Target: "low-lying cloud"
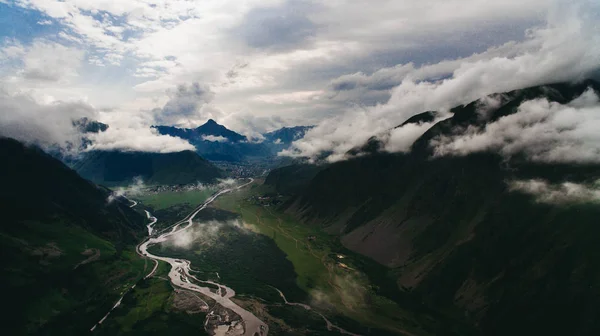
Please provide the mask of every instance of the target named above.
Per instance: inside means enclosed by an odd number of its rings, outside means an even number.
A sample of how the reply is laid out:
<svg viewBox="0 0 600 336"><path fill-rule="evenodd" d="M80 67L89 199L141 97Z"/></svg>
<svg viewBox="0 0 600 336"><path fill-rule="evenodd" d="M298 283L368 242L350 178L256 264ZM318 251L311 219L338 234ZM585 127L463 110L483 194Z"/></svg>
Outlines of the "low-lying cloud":
<svg viewBox="0 0 600 336"><path fill-rule="evenodd" d="M393 129L380 138L385 145L384 150L388 152L409 152L413 143L420 137L430 128L444 118L439 118L431 122L415 123L410 123Z"/></svg>
<svg viewBox="0 0 600 336"><path fill-rule="evenodd" d="M582 79L598 70L600 66L597 61L600 57L600 27L593 22L594 18L584 13L581 7L578 11L566 11L560 15L550 15L546 26L528 30L526 38L523 42L509 42L503 45L490 48L485 52L461 59L416 67L412 64L400 65L386 72L381 70L372 76L357 74L339 78L329 86L338 93L350 91L359 88L388 90L390 97L385 104L364 107L359 105L338 116L326 120L308 132L303 139L294 142L291 150L283 151L280 155L315 158L325 152L331 153L330 158L343 158L346 151L362 144L372 135L382 133L400 124L415 114L431 110L444 113L453 107L471 102L490 94L549 83ZM391 149L403 151L407 146L385 146Z"/></svg>
<svg viewBox="0 0 600 336"><path fill-rule="evenodd" d="M228 142L228 140L227 138L223 136L207 135L202 135L202 140L206 141L215 142Z"/></svg>
<svg viewBox="0 0 600 336"><path fill-rule="evenodd" d="M96 111L92 106L82 102L55 102L48 104L40 104L31 97L24 94L11 95L0 89L0 136L13 138L26 143L34 144L46 149L58 147L68 152L78 151L82 142L82 133L73 125L73 121L83 117L94 118Z"/></svg>
<svg viewBox="0 0 600 336"><path fill-rule="evenodd" d="M537 179L531 180L517 180L508 182L510 191L523 192L535 196L536 201L542 203L558 204L573 203L600 203L600 183L598 182L591 184L581 184L570 182L565 182L558 184L552 184L546 181Z"/></svg>
<svg viewBox="0 0 600 336"><path fill-rule="evenodd" d="M195 147L185 140L180 138L167 135L161 135L155 129L147 128L122 128L110 127L104 132L93 134L88 136L92 143L86 150L108 150L133 151L163 153L178 152L186 150L190 150L194 151Z"/></svg>
<svg viewBox="0 0 600 336"><path fill-rule="evenodd" d="M220 234L221 230L229 228L229 229L234 228L239 229L243 232L247 232L242 221L235 219L236 220L224 221L211 221L196 223L191 227L170 236L163 244L163 246L184 249L190 249L195 244L200 244L204 246L213 246L215 245Z"/></svg>
<svg viewBox="0 0 600 336"><path fill-rule="evenodd" d="M457 135L443 136L433 139L431 143L437 156L450 155L465 155L476 152L492 151L497 152L506 157L510 157L517 154L525 154L529 160L541 162L595 163L600 163L600 100L595 92L589 88L584 94L565 105L543 99L538 99L524 102L518 108L516 113L503 117L483 127L471 126Z"/></svg>
<svg viewBox="0 0 600 336"><path fill-rule="evenodd" d="M141 177L135 177L130 185L123 187L119 187L113 190L109 196L107 200L108 203L112 203L115 200L120 197L133 197L141 195L146 187Z"/></svg>

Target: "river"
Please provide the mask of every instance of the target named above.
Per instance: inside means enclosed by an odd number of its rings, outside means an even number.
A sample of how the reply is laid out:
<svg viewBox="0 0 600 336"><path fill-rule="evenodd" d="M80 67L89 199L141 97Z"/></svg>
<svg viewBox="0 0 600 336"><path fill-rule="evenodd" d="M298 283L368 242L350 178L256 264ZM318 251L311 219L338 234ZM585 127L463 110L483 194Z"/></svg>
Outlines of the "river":
<svg viewBox="0 0 600 336"><path fill-rule="evenodd" d="M143 279L149 278L154 275L158 267L158 261L162 261L172 265L168 275L174 286L202 294L210 298L223 307L229 309L239 315L242 321L241 325L243 329L239 328L240 324L216 324L211 331L216 335L268 336L269 326L259 319L255 315L239 306L231 300L235 295L235 291L227 286L211 281L200 280L191 274L191 261L154 255L147 251L149 247L166 241L172 236L189 229L193 226L193 220L196 215L223 194L242 188L252 183L253 179L248 182L237 187L223 189L214 194L182 220L168 227L153 237L154 230L153 226L158 220L149 212L144 210L150 222L147 226L149 237L137 247L137 252L143 257L148 258L154 261L154 267ZM335 330L342 334L356 336L360 335L349 332L332 323L322 314L314 310L307 304L288 302L284 294L278 289L273 286L287 305L298 306L316 313L325 321L328 330ZM112 311L119 306L123 297L121 297L111 310L90 330L92 331L107 318ZM199 284L208 284L218 288L216 291ZM131 208L138 204L134 202ZM131 289L135 288L134 284Z"/></svg>
<svg viewBox="0 0 600 336"><path fill-rule="evenodd" d="M239 306L230 299L235 296L235 291L227 286L210 281L203 281L190 274L190 261L182 259L177 259L159 256L151 254L148 250L150 246L164 242L171 236L192 228L194 217L220 196L233 190L240 189L254 182L251 178L249 182L234 188L229 188L221 190L210 197L183 220L175 224L172 230L161 234L155 237L151 237L138 246L138 253L145 257L155 260L156 263L154 268L146 277L150 276L156 271L157 261L164 261L170 264L169 278L174 286L200 293L209 297L222 306L231 310L241 317L243 324L243 332L238 335L251 336L258 335L263 336L267 336L269 328L267 324L257 318L255 315ZM232 332L235 332L233 324L231 327L221 325L215 328L214 332L223 332L224 327ZM218 290L214 292L208 287L202 287L199 283L209 284L218 287ZM148 218L153 218L150 213L147 213ZM153 231L149 226L149 234ZM157 221L154 217L153 224Z"/></svg>

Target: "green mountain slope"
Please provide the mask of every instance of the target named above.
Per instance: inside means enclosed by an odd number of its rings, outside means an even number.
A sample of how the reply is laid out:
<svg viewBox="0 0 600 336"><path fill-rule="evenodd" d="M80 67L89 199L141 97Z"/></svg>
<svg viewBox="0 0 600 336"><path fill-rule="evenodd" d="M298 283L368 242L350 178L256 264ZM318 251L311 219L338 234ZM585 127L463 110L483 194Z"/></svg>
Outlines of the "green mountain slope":
<svg viewBox="0 0 600 336"><path fill-rule="evenodd" d="M142 178L145 183L155 185L163 185L186 184L199 182L208 183L214 182L218 178L222 177L222 171L192 151L185 151L173 153L120 152L116 151L95 151L86 154L84 158L74 165L74 169L82 176L96 183L112 186L130 183L137 177Z"/></svg>
<svg viewBox="0 0 600 336"><path fill-rule="evenodd" d="M12 139L0 138L0 159L3 163L0 167L0 211L2 218L0 225L0 261L2 265L2 276L0 280L0 289L7 305L3 312L2 330L9 335L41 334L80 335L87 332L114 304L122 290L136 281L143 273L143 261L135 255L134 246L145 233L145 218L118 201L108 202L109 191L90 183L60 162L38 149L27 147Z"/></svg>
<svg viewBox="0 0 600 336"><path fill-rule="evenodd" d="M438 123L418 140L409 154L387 154L377 152L376 138L357 158L325 166L285 207L287 212L294 214L308 224L321 226L329 232L338 235L345 246L370 257L389 267L398 280L398 286L432 308L475 324L483 335L595 335L600 333L600 323L594 316L600 309L600 256L597 247L599 206L590 203L546 204L536 202L532 196L509 190L506 181L517 179L542 178L553 182L570 181L590 183L600 177L600 165L535 164L517 156L508 161L495 154L484 153L465 156L432 158L429 140L471 125L479 125L515 112L517 106L525 100L542 97L565 104L591 86L600 93L598 83L586 82L577 85L558 84L532 88L506 93L507 102L494 111L487 121L477 117L476 102L455 108L453 117ZM278 180L293 179L293 175L283 176L284 170L275 171Z"/></svg>

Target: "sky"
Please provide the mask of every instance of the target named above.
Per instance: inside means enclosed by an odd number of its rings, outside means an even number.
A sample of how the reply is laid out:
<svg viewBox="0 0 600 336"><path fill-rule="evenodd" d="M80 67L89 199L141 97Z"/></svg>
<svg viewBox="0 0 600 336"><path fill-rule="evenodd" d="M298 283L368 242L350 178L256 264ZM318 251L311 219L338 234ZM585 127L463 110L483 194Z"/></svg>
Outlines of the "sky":
<svg viewBox="0 0 600 336"><path fill-rule="evenodd" d="M295 0L205 0L201 1L177 0L0 0L0 134L45 145L62 145L78 141L71 120L84 116L110 124L108 131L92 136L93 149L114 149L168 152L194 148L182 139L157 134L148 127L155 124L197 127L211 118L233 130L259 140L260 134L283 126L318 125L283 155L313 157L324 151L331 153L330 162L340 159L346 151L378 133L402 123L410 116L428 110L444 111L488 94L552 82L580 80L598 71L600 56L600 4L593 0L426 0L422 1L352 0L307 1ZM385 147L390 151L403 151L431 125L401 129L390 135ZM439 153L460 153L456 140L447 138Z"/></svg>

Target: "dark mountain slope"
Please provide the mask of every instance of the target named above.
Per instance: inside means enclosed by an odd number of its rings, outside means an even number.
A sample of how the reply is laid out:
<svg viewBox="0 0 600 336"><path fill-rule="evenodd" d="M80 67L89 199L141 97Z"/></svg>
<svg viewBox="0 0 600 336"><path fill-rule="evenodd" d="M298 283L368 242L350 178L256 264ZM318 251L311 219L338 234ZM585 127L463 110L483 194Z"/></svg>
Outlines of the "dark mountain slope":
<svg viewBox="0 0 600 336"><path fill-rule="evenodd" d="M288 146L294 141L303 138L307 131L313 128L315 126L295 126L293 127L284 127L264 134L266 141L272 142L276 142L280 144Z"/></svg>
<svg viewBox="0 0 600 336"><path fill-rule="evenodd" d="M0 167L0 209L3 219L0 225L0 260L3 270L0 285L5 301L11 306L3 312L4 323L2 327L6 334L79 335L88 331L114 303L122 287L142 274L143 265L133 252L133 247L144 234L145 218L118 201L108 202L109 191L86 181L59 161L35 148L27 147L12 139L0 138L0 157L3 163Z"/></svg>
<svg viewBox="0 0 600 336"><path fill-rule="evenodd" d="M86 154L84 158L74 165L74 169L82 176L96 183L108 185L118 185L127 184L137 177L142 178L145 183L155 185L170 184L186 184L198 182L212 183L218 178L222 177L222 172L209 162L191 151L185 151L173 153L119 152L115 151L95 151Z"/></svg>
<svg viewBox="0 0 600 336"><path fill-rule="evenodd" d="M306 187L308 182L321 170L324 169L324 166L320 166L308 164L293 164L273 170L266 178L264 184L273 186L278 193L290 195L297 194L301 192Z"/></svg>
<svg viewBox="0 0 600 336"><path fill-rule="evenodd" d="M508 190L507 181L518 179L541 178L556 182L569 181L590 182L600 177L600 165L534 164L517 155L509 160L490 153L474 154L463 157L446 157L432 158L428 141L442 134L449 134L469 125L481 125L513 112L522 101L539 97L563 103L568 102L590 86L600 91L597 83L586 82L578 85L559 84L514 91L505 94L503 104L483 120L476 110L477 102L454 108L454 117L438 123L415 142L411 154L387 154L369 150L372 154L326 166L286 205L287 211L296 215L308 224L321 225L330 232L339 235L344 245L389 266L398 279L398 285L432 308L470 321L478 327L483 335L595 335L600 333L600 324L594 315L600 308L600 255L597 245L600 228L597 224L600 207L591 203L553 204L538 203L531 196ZM271 173L279 179L293 179L293 175L282 176L284 169Z"/></svg>
<svg viewBox="0 0 600 336"><path fill-rule="evenodd" d="M154 126L154 128L158 130L160 134L164 134L178 137L192 141L201 141L203 136L221 136L232 142L248 141L246 137L228 129L224 126L217 123L210 118L206 123L194 129L179 128L172 126Z"/></svg>

